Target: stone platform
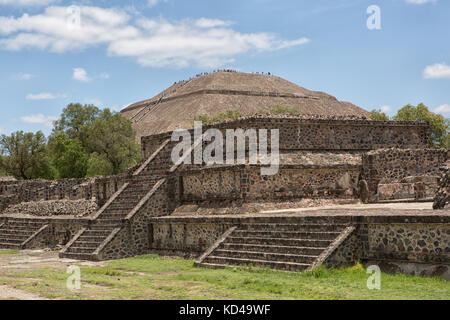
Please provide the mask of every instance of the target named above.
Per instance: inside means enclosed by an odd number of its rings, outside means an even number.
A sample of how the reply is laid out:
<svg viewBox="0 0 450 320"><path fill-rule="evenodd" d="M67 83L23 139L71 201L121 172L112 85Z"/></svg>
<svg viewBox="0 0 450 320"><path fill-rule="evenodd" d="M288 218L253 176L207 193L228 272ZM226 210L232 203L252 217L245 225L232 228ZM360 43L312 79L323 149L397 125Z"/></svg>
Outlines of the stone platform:
<svg viewBox="0 0 450 320"><path fill-rule="evenodd" d="M320 264L327 266L335 266L351 265L357 261L379 265L383 270L391 272L401 272L418 275L436 275L450 280L450 210L431 211L431 203L388 204L335 206L324 208L302 208L241 215L196 216L190 215L153 218L149 219L150 252L165 255L173 255L198 258L197 264L206 267L220 267L242 265L253 265L291 271L299 271L312 268Z"/></svg>

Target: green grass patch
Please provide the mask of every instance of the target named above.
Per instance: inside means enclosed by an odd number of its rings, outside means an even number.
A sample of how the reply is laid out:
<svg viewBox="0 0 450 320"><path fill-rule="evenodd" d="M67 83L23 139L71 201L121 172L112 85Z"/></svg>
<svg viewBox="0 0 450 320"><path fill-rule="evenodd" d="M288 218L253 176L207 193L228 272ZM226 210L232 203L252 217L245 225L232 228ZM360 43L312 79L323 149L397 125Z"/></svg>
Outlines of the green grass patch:
<svg viewBox="0 0 450 320"><path fill-rule="evenodd" d="M200 121L205 124L208 124L216 122L221 121L232 119L237 119L241 117L241 113L239 111L233 110L228 110L223 113L217 114L216 116L210 117L209 116L205 114L203 115L199 115L194 117L194 121Z"/></svg>
<svg viewBox="0 0 450 320"><path fill-rule="evenodd" d="M11 255L18 254L19 252L19 250L3 250L5 251L0 251L0 255Z"/></svg>
<svg viewBox="0 0 450 320"><path fill-rule="evenodd" d="M298 115L302 113L298 107L290 107L281 105L277 105L269 109L263 109L259 110L258 114L271 115L269 114L275 115L279 114L288 115Z"/></svg>
<svg viewBox="0 0 450 320"><path fill-rule="evenodd" d="M450 300L450 282L437 278L414 277L400 274L396 275L381 274L381 290L368 290L367 285L368 275L364 266L358 264L352 267L336 269L317 268L311 271L300 273L292 273L252 267L239 267L215 270L193 267L194 260L161 257L154 255L145 255L137 257L109 262L105 267L81 267L81 291L70 291L66 286L68 275L65 270L48 268L8 271L0 274L0 284L7 284L26 291L36 293L48 298L73 299L245 299L358 299L417 299L422 300L435 299Z"/></svg>

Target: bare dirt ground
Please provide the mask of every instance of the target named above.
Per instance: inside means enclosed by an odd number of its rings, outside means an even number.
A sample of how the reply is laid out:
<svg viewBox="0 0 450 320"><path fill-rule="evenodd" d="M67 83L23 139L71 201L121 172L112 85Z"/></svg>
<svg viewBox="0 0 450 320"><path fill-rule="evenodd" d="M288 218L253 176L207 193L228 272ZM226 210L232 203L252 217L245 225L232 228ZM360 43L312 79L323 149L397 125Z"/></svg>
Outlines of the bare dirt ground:
<svg viewBox="0 0 450 320"><path fill-rule="evenodd" d="M0 300L48 300L38 295L34 294L23 291L18 289L12 288L8 286L0 286Z"/></svg>
<svg viewBox="0 0 450 320"><path fill-rule="evenodd" d="M87 262L89 261L81 262L76 260L62 259L58 257L58 252L43 250L23 250L16 254L0 254L0 274L13 270L21 270L34 269L48 267L55 269L62 269L64 270L75 263L79 265L90 266L102 266L106 263L98 262ZM7 285L0 285L0 300L7 300L11 299L16 300L47 300L42 296L24 291ZM7 250L0 250L0 252ZM34 281L36 279L29 279Z"/></svg>
<svg viewBox="0 0 450 320"><path fill-rule="evenodd" d="M390 203L368 204L358 204L336 205L330 205L317 207L305 208L292 209L278 210L271 210L260 212L263 213L293 213L310 212L326 210L357 210L361 212L361 210L368 211L384 209L388 213L392 213L393 210L416 210L414 211L422 210L432 210L433 202L414 202L408 203Z"/></svg>

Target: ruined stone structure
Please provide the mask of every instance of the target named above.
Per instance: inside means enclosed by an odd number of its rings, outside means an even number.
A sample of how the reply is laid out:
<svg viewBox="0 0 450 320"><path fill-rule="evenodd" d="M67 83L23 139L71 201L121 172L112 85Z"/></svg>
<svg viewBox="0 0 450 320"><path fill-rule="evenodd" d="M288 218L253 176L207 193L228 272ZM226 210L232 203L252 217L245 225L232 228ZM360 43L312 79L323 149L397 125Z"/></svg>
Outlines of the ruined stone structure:
<svg viewBox="0 0 450 320"><path fill-rule="evenodd" d="M220 72L175 85L153 99L132 105L122 112L131 119L141 139L143 163L118 176L101 178L55 181L16 181L0 182L0 248L25 248L62 247L59 256L78 259L102 260L128 257L151 252L197 258L197 265L212 267L249 264L293 271L309 269L319 265L338 266L361 261L375 261L389 270L450 278L450 216L448 211L371 211L321 210L314 213L300 215L283 213L259 214L265 210L294 208L306 203L380 203L396 201L432 201L437 191L439 208L448 203L448 171L438 170L448 162L448 150L429 149L429 127L427 123L415 122L371 121L364 110L322 93L309 91L276 77L236 73L228 74ZM261 161L256 164L193 165L172 163L171 156L173 148L178 142L171 140L172 131L184 125L191 130L193 119L197 114L221 111L211 105L217 102L220 110L249 105L248 112L281 104L298 107L302 115L252 115L203 126L203 134L210 128L219 129L223 134L228 129L279 129L280 161L278 174L263 177L260 172L265 165ZM208 144L201 138L191 142L191 149ZM193 158L192 151L183 156Z"/></svg>

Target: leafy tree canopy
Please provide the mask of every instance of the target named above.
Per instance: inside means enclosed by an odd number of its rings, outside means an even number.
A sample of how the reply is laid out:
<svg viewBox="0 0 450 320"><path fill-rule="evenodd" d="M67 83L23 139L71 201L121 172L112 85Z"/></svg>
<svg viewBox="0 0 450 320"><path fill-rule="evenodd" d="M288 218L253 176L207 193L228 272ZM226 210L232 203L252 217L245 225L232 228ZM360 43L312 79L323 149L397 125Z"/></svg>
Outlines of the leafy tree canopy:
<svg viewBox="0 0 450 320"><path fill-rule="evenodd" d="M70 139L68 135L63 132L59 132L50 136L48 146L49 144L49 149L52 159L52 163L57 171L57 178L82 178L86 176L89 157L82 145L81 141L78 138Z"/></svg>
<svg viewBox="0 0 450 320"><path fill-rule="evenodd" d="M21 131L13 133L9 136L2 135L0 139L0 174L12 175L20 179L30 179L43 178L47 179L62 178L80 178L88 176L110 175L119 173L129 167L136 165L140 160L140 148L135 139L135 132L129 120L125 118L119 113L112 112L108 109L101 110L93 105L69 104L63 111L59 119L55 121L53 131L47 140L42 132L32 133L25 133Z"/></svg>
<svg viewBox="0 0 450 320"><path fill-rule="evenodd" d="M90 124L86 126L87 140L87 148L89 152L98 154L102 159L106 159L112 166L112 173L116 174L136 164L140 161L140 147L135 141L135 133L130 121L118 113L113 113L108 109L104 109L96 120Z"/></svg>
<svg viewBox="0 0 450 320"><path fill-rule="evenodd" d="M380 121L386 121L390 120L388 115L380 110L372 110L371 113L370 118L371 120Z"/></svg>
<svg viewBox="0 0 450 320"><path fill-rule="evenodd" d="M425 121L429 123L431 136L430 143L431 147L438 148L450 148L450 120L443 117L442 115L431 112L425 104L421 103L419 105L415 106L409 104L400 109L392 119L395 121ZM380 110L372 110L370 118L374 120L382 121L389 120L388 116Z"/></svg>
<svg viewBox="0 0 450 320"><path fill-rule="evenodd" d="M40 131L33 133L24 133L22 130L11 134L10 136L2 135L0 139L0 149L3 156L1 166L6 173L20 179L29 179L44 178L49 179L53 178L54 174L50 165L47 149L47 142L44 134Z"/></svg>
<svg viewBox="0 0 450 320"><path fill-rule="evenodd" d="M82 105L78 103L73 103L65 107L59 119L54 123L53 133L64 132L71 139L77 138L84 143L85 135L85 131L86 125L88 125L95 121L98 117L100 113L100 109L95 106L91 105Z"/></svg>
<svg viewBox="0 0 450 320"><path fill-rule="evenodd" d="M431 139L430 143L432 147L441 148L449 147L448 142L449 129L450 129L448 121L442 115L436 114L430 111L427 106L422 103L418 104L420 105L414 106L409 104L399 110L393 119L397 121L425 121L429 123L431 132Z"/></svg>

